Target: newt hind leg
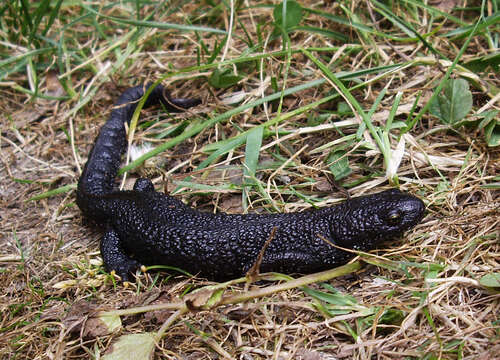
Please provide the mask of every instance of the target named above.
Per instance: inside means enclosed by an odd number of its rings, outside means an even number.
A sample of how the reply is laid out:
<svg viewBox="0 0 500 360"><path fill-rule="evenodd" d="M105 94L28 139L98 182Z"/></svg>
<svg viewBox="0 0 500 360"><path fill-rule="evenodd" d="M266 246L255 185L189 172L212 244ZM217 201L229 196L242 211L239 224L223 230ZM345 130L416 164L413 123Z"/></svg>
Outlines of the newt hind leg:
<svg viewBox="0 0 500 360"><path fill-rule="evenodd" d="M122 245L121 239L116 231L109 225L101 241L100 248L101 254L107 272L110 272L114 270L121 278L123 282L130 280L130 274L134 273L140 266L141 264L127 255Z"/></svg>

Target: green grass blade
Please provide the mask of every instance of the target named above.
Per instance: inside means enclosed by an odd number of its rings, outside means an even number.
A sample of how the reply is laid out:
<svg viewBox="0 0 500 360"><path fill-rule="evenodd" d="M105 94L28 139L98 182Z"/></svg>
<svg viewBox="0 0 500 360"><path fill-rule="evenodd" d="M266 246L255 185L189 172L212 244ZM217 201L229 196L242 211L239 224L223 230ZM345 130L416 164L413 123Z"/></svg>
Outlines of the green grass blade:
<svg viewBox="0 0 500 360"><path fill-rule="evenodd" d="M73 190L77 188L77 184L69 184L43 193L32 197L27 200L26 201L26 202L33 201L37 201L42 199L47 198L60 194L65 193L71 190Z"/></svg>
<svg viewBox="0 0 500 360"><path fill-rule="evenodd" d="M120 18L112 16L105 15L95 10L91 7L84 4L80 5L92 13L93 13L99 16L113 21L118 23L131 25L139 27L145 27L161 29L174 29L184 31L195 31L211 33L224 34L228 33L224 30L200 26L186 25L181 25L173 23L158 22L154 21L150 21L132 20L124 18Z"/></svg>
<svg viewBox="0 0 500 360"><path fill-rule="evenodd" d="M448 37L452 37L458 39L464 37L469 36L473 33L476 34L485 30L492 25L497 25L492 31L496 31L496 32L500 31L500 11L488 17L484 21L471 25L462 27L451 31L442 36Z"/></svg>
<svg viewBox="0 0 500 360"><path fill-rule="evenodd" d="M260 150L262 144L263 132L264 127L257 126L248 133L246 137L245 159L244 164L245 164L244 175L250 177L255 177L256 173Z"/></svg>
<svg viewBox="0 0 500 360"><path fill-rule="evenodd" d="M435 7L431 6L428 5L421 1L413 0L401 0L404 2L426 10L430 14L435 16L437 15L442 16L449 20L454 22L462 26L468 24L465 22L461 19L439 9Z"/></svg>
<svg viewBox="0 0 500 360"><path fill-rule="evenodd" d="M441 58L446 59L448 58L444 55L425 40L423 36L419 34L419 32L414 29L410 24L399 17L393 14L385 5L375 0L371 2L376 5L375 10L385 17L396 26L398 27L409 36L413 36L419 39L424 45L426 47L435 54Z"/></svg>
<svg viewBox="0 0 500 360"><path fill-rule="evenodd" d="M156 147L146 154L143 155L128 165L123 167L119 171L119 175L138 166L148 159L174 146L208 128L246 110L262 104L268 102L281 98L281 91L257 100L251 103L242 105L213 118L207 120L189 129L182 134ZM285 91L285 96L299 91L317 86L324 82L320 80L315 80L304 84L290 88Z"/></svg>
<svg viewBox="0 0 500 360"><path fill-rule="evenodd" d="M378 146L383 155L387 166L389 156L381 139L376 128L374 126L368 116L362 108L358 101L354 97L350 92L336 76L318 59L312 55L308 50L302 49L303 53L317 65L320 69L338 88L355 109L358 113L367 127Z"/></svg>

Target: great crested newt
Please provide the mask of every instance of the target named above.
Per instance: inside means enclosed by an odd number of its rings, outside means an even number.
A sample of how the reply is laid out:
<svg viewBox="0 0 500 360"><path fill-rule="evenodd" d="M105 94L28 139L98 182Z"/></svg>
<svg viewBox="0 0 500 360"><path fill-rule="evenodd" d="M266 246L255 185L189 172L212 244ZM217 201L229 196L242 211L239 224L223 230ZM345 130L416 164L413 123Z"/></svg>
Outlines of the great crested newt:
<svg viewBox="0 0 500 360"><path fill-rule="evenodd" d="M384 240L395 238L418 223L423 217L425 206L419 198L395 189L364 196L355 197L335 206L290 213L270 214L233 214L201 212L186 205L178 199L155 190L151 181L143 178L136 180L133 190L121 191L115 190L115 180L122 157L127 147L125 124L130 121L140 99L151 84L129 88L123 92L114 106L109 119L103 126L98 135L79 180L76 196L77 203L84 215L102 225L105 231L100 248L105 267L109 271L114 270L124 281L128 281L132 273L141 265L165 265L177 267L212 280L224 280L244 275L254 264L273 230L274 234L261 258L260 271L265 272L271 271L287 273L309 273L334 267L347 262L353 255L349 252L344 251L331 244L345 248L366 251L372 249ZM161 103L170 111L178 111L199 104L199 99L172 99L162 86L157 86L151 91L144 107Z"/></svg>

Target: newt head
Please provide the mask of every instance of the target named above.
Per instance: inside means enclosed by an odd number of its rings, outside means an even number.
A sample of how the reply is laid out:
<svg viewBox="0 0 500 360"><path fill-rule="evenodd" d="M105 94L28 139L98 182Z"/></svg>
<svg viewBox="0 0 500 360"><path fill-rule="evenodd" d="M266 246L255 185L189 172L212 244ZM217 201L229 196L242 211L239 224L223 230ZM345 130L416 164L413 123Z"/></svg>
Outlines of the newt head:
<svg viewBox="0 0 500 360"><path fill-rule="evenodd" d="M332 224L332 233L337 244L343 247L361 250L370 250L383 240L395 238L416 225L422 220L425 210L425 206L422 200L412 195L394 189L385 191L375 194L352 199L347 201L344 205L344 211L341 218L337 222Z"/></svg>

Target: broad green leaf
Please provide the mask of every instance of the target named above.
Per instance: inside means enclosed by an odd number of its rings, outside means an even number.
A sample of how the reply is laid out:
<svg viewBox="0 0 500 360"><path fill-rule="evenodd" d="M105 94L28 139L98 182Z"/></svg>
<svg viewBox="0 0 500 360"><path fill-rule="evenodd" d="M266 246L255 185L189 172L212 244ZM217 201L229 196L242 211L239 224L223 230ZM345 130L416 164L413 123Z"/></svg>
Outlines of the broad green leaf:
<svg viewBox="0 0 500 360"><path fill-rule="evenodd" d="M220 69L216 68L212 73L208 81L211 86L215 88L226 88L232 86L236 84L244 77L240 75L234 75L231 69Z"/></svg>
<svg viewBox="0 0 500 360"><path fill-rule="evenodd" d="M497 117L500 111L496 110L491 110L477 114L478 117L483 119L479 122L478 128L479 130L484 128L484 132L486 143L487 141L488 146L493 147L500 145L500 119Z"/></svg>
<svg viewBox="0 0 500 360"><path fill-rule="evenodd" d="M348 176L352 171L349 165L349 160L346 154L346 151L342 150L338 150L331 153L328 159L329 168L336 181L338 181Z"/></svg>
<svg viewBox="0 0 500 360"><path fill-rule="evenodd" d="M441 119L441 121L447 124L453 125L463 119L470 111L472 107L472 94L469 89L469 85L467 81L463 79L451 79L445 84L443 94L439 94L433 103L431 104L430 109L431 114Z"/></svg>
<svg viewBox="0 0 500 360"><path fill-rule="evenodd" d="M98 317L106 327L108 329L109 333L112 333L117 331L121 328L122 324L121 321L120 316L116 315L104 314L99 314Z"/></svg>
<svg viewBox="0 0 500 360"><path fill-rule="evenodd" d="M387 308L377 322L380 324L386 324L399 325L403 321L405 317L405 313L402 310L393 308Z"/></svg>
<svg viewBox="0 0 500 360"><path fill-rule="evenodd" d="M344 101L340 101L337 106L337 112L339 116L345 115L352 114L352 111L348 104Z"/></svg>
<svg viewBox="0 0 500 360"><path fill-rule="evenodd" d="M500 288L500 273L492 273L484 276L479 280L480 284L487 287L496 288Z"/></svg>
<svg viewBox="0 0 500 360"><path fill-rule="evenodd" d="M283 27L287 32L291 28L298 25L302 18L302 6L295 1L291 0L286 2L286 10L285 19L283 19L283 6L284 6L283 2L274 7L273 16L274 20L277 27Z"/></svg>
<svg viewBox="0 0 500 360"><path fill-rule="evenodd" d="M492 122L499 122L498 115L500 111L496 110L491 110L489 111L488 111L477 114L478 117L482 119L478 126L478 129L482 129L484 128Z"/></svg>
<svg viewBox="0 0 500 360"><path fill-rule="evenodd" d="M152 333L140 333L138 334L132 334L120 336L116 342L112 344L110 351L105 354L102 358L104 360L147 360L152 359L153 352L155 347L155 335Z"/></svg>
<svg viewBox="0 0 500 360"><path fill-rule="evenodd" d="M493 147L498 146L500 145L500 122L497 118L495 121L491 121L485 128L485 138L487 143L489 147Z"/></svg>

